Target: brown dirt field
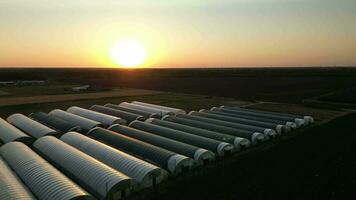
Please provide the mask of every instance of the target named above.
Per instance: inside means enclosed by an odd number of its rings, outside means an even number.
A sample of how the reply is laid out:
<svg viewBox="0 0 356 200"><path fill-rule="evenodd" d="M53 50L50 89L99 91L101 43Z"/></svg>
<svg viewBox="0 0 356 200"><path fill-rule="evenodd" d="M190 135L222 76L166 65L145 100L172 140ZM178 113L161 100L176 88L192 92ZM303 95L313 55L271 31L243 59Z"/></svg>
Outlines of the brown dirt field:
<svg viewBox="0 0 356 200"><path fill-rule="evenodd" d="M115 97L130 96L153 95L157 94L161 94L164 92L155 91L151 90L137 89L126 88L122 89L119 89L112 91L107 92L89 93L72 94L58 95L45 95L29 97L15 97L1 98L0 101L0 106L10 106L17 105L32 104L43 103L58 102L69 101L80 100L95 99Z"/></svg>

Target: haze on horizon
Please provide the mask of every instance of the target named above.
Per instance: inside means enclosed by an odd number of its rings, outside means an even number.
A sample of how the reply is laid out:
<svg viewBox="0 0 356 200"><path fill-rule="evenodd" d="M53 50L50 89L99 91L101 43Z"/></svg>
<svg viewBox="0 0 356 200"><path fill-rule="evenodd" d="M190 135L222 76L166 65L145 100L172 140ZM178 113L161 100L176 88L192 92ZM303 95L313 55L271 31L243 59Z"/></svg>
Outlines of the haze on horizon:
<svg viewBox="0 0 356 200"><path fill-rule="evenodd" d="M349 66L356 65L356 0L192 0L128 0L124 1L110 0L64 0L58 1L36 0L1 0L0 5L0 67L52 67L114 67L118 66L110 56L110 51L117 42L127 38L139 41L147 52L147 58L141 67L248 67L271 66L277 67L288 66Z"/></svg>

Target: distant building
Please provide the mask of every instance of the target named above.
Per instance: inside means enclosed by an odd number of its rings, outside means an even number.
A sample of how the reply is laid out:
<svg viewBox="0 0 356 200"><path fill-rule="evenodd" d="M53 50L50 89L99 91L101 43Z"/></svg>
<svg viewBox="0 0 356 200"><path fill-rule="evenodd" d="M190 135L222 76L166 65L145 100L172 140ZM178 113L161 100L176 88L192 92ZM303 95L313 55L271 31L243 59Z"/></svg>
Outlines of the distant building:
<svg viewBox="0 0 356 200"><path fill-rule="evenodd" d="M15 81L0 81L0 86L10 86L15 85Z"/></svg>
<svg viewBox="0 0 356 200"><path fill-rule="evenodd" d="M82 85L84 86L74 87L73 86L72 91L75 92L86 91L90 89L92 87L89 85Z"/></svg>

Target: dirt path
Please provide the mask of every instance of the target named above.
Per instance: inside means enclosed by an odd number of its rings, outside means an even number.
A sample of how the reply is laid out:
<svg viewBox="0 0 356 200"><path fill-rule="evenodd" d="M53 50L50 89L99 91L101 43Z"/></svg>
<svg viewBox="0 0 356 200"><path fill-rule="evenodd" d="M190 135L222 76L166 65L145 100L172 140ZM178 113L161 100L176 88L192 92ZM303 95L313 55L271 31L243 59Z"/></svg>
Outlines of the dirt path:
<svg viewBox="0 0 356 200"><path fill-rule="evenodd" d="M113 97L128 96L134 96L147 95L160 94L164 92L150 90L138 89L124 88L126 89L120 89L112 91L105 92L91 93L69 94L61 95L45 95L29 97L16 97L0 98L0 106L4 106L21 105L28 104L43 103L58 102L78 100L96 99Z"/></svg>

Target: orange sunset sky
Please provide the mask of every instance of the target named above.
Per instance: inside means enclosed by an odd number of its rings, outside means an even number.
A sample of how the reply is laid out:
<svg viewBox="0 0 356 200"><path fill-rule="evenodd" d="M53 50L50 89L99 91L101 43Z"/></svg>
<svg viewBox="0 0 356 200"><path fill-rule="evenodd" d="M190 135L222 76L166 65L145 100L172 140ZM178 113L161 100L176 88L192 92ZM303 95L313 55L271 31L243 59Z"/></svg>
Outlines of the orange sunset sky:
<svg viewBox="0 0 356 200"><path fill-rule="evenodd" d="M190 0L129 0L125 1L111 0L62 0L58 1L38 0L0 0L0 67L120 67L128 65L135 67L214 67L315 66L356 65L356 0ZM138 47L126 44L127 40L135 42ZM113 53L121 41L125 44Z"/></svg>

